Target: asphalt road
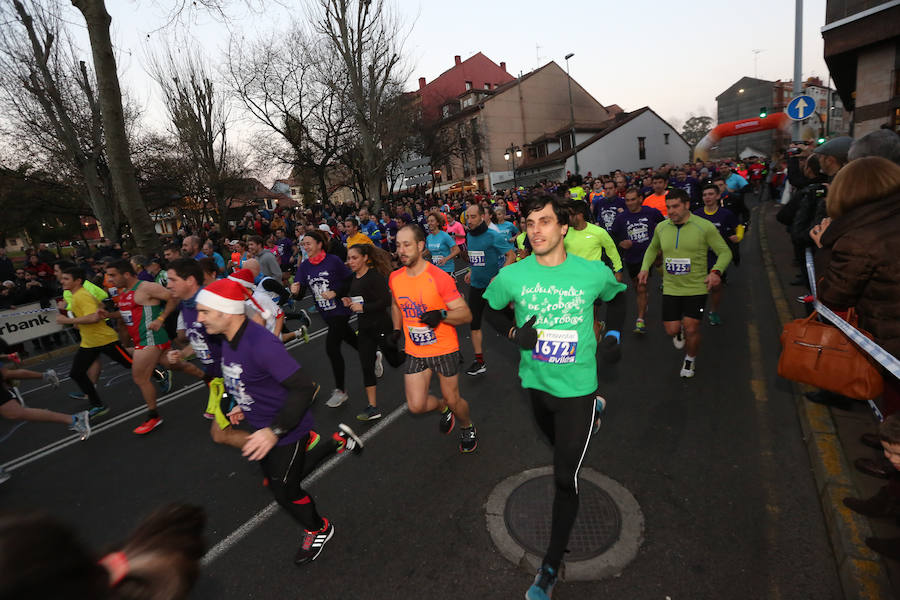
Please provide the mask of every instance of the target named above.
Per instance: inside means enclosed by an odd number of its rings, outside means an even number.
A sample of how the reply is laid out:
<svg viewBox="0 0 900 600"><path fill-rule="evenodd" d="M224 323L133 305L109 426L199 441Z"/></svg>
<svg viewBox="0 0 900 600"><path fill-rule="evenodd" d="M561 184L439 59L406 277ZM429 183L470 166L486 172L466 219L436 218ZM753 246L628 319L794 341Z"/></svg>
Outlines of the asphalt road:
<svg viewBox="0 0 900 600"><path fill-rule="evenodd" d="M258 467L243 460L237 451L211 443L208 422L202 415L207 393L187 377L178 377L170 400L160 408L166 423L146 438L130 433L143 416L140 397L125 370L106 364L100 393L113 408L88 441L60 445L69 433L52 424L25 424L0 443L0 461L14 468L12 479L0 487L0 508L42 508L74 524L87 540L98 547L121 538L152 508L174 500L202 504L208 510L208 540L213 552L192 597L200 599L285 598L323 599L428 598L521 598L534 575L507 562L494 547L486 528L484 504L494 485L516 472L551 463L551 450L539 436L517 381L515 349L485 328L487 373L476 378L461 375L461 387L479 431L479 450L470 456L458 453L456 435L440 435L435 414L416 418L404 411L401 373L388 368L379 385L379 402L387 417L382 425L358 424L353 416L366 404L357 359L351 348L344 348L351 400L337 410L316 404L317 431L329 435L341 420L370 436L363 456L345 456L318 473L310 487L320 511L334 522L337 533L318 560L301 569L291 563L301 532L281 510L273 510ZM613 368L600 364L601 386L609 402L601 433L592 441L585 463L627 487L639 502L645 518L645 538L638 556L618 577L598 582L562 582L555 590L554 598L666 599L727 598L840 599L839 582L791 396L775 374L779 332L754 230L742 244L744 263L730 271L720 327L706 326L695 379L679 379L680 356L661 329L659 290L652 290L647 336L624 335L624 360ZM35 381L21 387L29 404L71 412L81 407L66 395L77 388L67 379L57 392ZM329 390L333 386L321 336L291 351ZM467 327L459 328L466 363L473 357ZM53 367L65 375L70 359L62 358L36 368ZM0 436L10 432L13 425L0 422Z"/></svg>

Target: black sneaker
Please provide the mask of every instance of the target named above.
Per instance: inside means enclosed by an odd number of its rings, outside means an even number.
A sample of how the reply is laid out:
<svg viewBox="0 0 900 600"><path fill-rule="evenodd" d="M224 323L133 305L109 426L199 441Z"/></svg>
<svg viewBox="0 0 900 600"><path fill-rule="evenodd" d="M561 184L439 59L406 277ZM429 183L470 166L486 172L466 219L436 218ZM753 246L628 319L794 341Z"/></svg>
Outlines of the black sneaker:
<svg viewBox="0 0 900 600"><path fill-rule="evenodd" d="M486 364L484 361L480 361L476 359L468 369L467 369L466 373L471 376L479 375L486 372Z"/></svg>
<svg viewBox="0 0 900 600"><path fill-rule="evenodd" d="M325 544L332 538L334 531L333 525L327 519L323 517L323 528L317 531L306 531L302 543L295 556L294 563L299 566L306 564L316 559L323 549Z"/></svg>
<svg viewBox="0 0 900 600"><path fill-rule="evenodd" d="M477 434L474 425L470 425L469 427L460 427L460 436L459 449L461 453L472 453L477 447Z"/></svg>
<svg viewBox="0 0 900 600"><path fill-rule="evenodd" d="M439 430L444 434L449 434L453 430L455 422L455 417L452 412L448 407L445 407L445 411L440 414Z"/></svg>

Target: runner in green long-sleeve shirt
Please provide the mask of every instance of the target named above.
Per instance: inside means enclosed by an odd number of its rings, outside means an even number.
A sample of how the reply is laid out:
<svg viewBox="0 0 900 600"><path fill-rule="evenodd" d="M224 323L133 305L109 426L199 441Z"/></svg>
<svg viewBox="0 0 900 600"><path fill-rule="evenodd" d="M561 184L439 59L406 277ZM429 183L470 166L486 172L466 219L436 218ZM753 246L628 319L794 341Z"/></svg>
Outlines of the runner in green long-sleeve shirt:
<svg viewBox="0 0 900 600"><path fill-rule="evenodd" d="M669 191L666 202L669 218L657 226L643 259L641 270L638 275L639 283L646 284L650 268L661 250L663 259L663 289L662 318L666 333L673 337L673 343L678 350L687 346L685 359L680 372L681 377L689 378L694 376L695 363L700 341L699 331L708 292L721 285L721 275L732 259L732 253L714 225L707 220L691 215L689 198L686 192L676 188ZM709 271L707 257L710 250L716 255L717 260Z"/></svg>

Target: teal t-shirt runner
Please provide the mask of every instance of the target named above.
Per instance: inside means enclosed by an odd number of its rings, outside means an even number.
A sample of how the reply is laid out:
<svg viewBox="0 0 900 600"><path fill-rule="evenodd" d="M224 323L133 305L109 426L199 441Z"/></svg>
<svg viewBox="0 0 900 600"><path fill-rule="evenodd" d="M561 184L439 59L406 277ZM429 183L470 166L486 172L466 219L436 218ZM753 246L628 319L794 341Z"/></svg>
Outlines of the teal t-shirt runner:
<svg viewBox="0 0 900 600"><path fill-rule="evenodd" d="M561 398L582 396L594 393L597 387L596 362L596 340L594 336L593 302L598 298L607 302L626 288L625 284L617 282L611 270L603 262L587 260L569 253L563 263L555 267L541 266L533 255L502 269L486 289L484 296L494 310L501 310L513 301L516 325L521 327L533 314L538 317L534 326L538 331L538 341L534 349L521 351L519 373L523 388L540 390Z"/></svg>
<svg viewBox="0 0 900 600"><path fill-rule="evenodd" d="M502 257L513 248L511 244L507 242L503 234L488 228L483 234L476 235L471 232L467 233L467 249L471 270L471 287L485 289L499 270L503 262Z"/></svg>
<svg viewBox="0 0 900 600"><path fill-rule="evenodd" d="M446 272L452 275L454 272L454 261L451 259L441 266L436 262L440 258L445 258L449 257L452 250L456 245L452 237L447 233L443 231L439 231L434 234L429 234L426 238L426 247L431 254L431 262Z"/></svg>

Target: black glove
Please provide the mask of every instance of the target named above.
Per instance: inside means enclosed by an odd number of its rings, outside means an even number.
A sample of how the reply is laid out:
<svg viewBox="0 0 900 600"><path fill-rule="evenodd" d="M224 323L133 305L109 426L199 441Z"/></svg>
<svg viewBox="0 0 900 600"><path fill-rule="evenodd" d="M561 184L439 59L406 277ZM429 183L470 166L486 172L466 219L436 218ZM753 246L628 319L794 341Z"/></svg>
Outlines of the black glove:
<svg viewBox="0 0 900 600"><path fill-rule="evenodd" d="M613 331L608 331L606 335L599 344L599 351L604 362L612 364L618 362L621 358L621 345L619 342L619 332Z"/></svg>
<svg viewBox="0 0 900 600"><path fill-rule="evenodd" d="M439 325L441 321L443 321L447 314L446 310L431 310L423 313L419 318L421 322L433 329Z"/></svg>
<svg viewBox="0 0 900 600"><path fill-rule="evenodd" d="M386 335L385 344L386 348L395 351L399 350L400 342L403 336L402 331L398 329L393 329L390 333Z"/></svg>
<svg viewBox="0 0 900 600"><path fill-rule="evenodd" d="M512 333L512 338L521 348L526 350L535 348L538 338L538 331L532 326L535 324L537 316L536 315L532 315L529 320L520 327L514 327Z"/></svg>

